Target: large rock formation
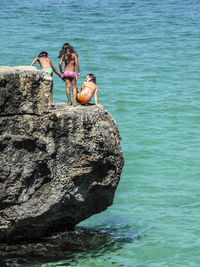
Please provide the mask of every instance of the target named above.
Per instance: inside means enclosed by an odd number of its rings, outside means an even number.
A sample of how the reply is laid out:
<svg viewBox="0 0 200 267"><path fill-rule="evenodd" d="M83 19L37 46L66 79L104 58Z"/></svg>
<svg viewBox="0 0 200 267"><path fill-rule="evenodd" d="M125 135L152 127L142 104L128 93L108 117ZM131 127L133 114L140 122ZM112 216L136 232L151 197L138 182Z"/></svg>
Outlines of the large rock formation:
<svg viewBox="0 0 200 267"><path fill-rule="evenodd" d="M115 191L119 181L123 165L123 160L118 129L116 123L109 113L102 107L94 105L73 107L66 104L56 104L55 109L50 109L49 101L52 78L47 72L38 70L33 67L0 67L0 242L6 242L24 239L36 239L56 231L71 229L78 223L94 214L103 211L112 204Z"/></svg>

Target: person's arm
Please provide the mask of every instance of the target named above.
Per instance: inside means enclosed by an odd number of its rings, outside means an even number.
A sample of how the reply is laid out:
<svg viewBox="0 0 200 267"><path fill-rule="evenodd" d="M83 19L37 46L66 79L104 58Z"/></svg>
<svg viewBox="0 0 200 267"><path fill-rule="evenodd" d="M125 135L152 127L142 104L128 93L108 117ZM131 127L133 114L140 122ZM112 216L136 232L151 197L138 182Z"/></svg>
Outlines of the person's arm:
<svg viewBox="0 0 200 267"><path fill-rule="evenodd" d="M32 67L38 60L39 62L39 58L37 58L39 57L35 58L31 64Z"/></svg>
<svg viewBox="0 0 200 267"><path fill-rule="evenodd" d="M61 74L63 72L62 69L62 65L64 58L64 56L62 56L59 63L59 67Z"/></svg>
<svg viewBox="0 0 200 267"><path fill-rule="evenodd" d="M61 78L61 76L59 72L57 70L52 63L51 61L51 66L54 72Z"/></svg>
<svg viewBox="0 0 200 267"><path fill-rule="evenodd" d="M102 105L98 103L98 87L97 87L94 94L95 103L97 106L101 106Z"/></svg>
<svg viewBox="0 0 200 267"><path fill-rule="evenodd" d="M84 89L85 83L84 81L81 88L81 91Z"/></svg>
<svg viewBox="0 0 200 267"><path fill-rule="evenodd" d="M76 54L75 55L75 62L78 72L78 77L80 77L80 66L79 68L78 58Z"/></svg>

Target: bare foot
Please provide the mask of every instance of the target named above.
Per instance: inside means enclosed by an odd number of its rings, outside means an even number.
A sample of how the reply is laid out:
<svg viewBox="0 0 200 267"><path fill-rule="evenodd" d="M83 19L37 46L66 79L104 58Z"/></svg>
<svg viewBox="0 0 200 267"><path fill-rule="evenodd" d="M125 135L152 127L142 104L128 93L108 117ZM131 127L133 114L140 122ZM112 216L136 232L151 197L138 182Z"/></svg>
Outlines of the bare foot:
<svg viewBox="0 0 200 267"><path fill-rule="evenodd" d="M74 103L73 106L78 106L80 104L78 103Z"/></svg>
<svg viewBox="0 0 200 267"><path fill-rule="evenodd" d="M55 103L53 101L50 105L52 106L50 107L54 107L55 105Z"/></svg>
<svg viewBox="0 0 200 267"><path fill-rule="evenodd" d="M72 105L72 102L70 102L66 103L70 106Z"/></svg>

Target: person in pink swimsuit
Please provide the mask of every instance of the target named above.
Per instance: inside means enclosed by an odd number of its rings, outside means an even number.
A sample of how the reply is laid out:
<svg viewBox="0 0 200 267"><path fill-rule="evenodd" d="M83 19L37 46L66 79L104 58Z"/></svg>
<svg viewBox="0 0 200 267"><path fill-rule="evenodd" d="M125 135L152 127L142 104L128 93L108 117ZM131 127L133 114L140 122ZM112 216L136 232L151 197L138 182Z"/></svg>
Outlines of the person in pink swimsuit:
<svg viewBox="0 0 200 267"><path fill-rule="evenodd" d="M62 74L61 77L64 81L65 79L66 87L66 92L68 99L68 105L72 105L71 97L70 88L72 85L72 89L74 106L78 105L77 98L77 92L76 81L80 76L80 69L78 61L78 56L74 49L69 43L65 43L62 48L59 55L59 58L61 58L59 63L59 67ZM65 64L64 71L62 68L63 61ZM78 75L75 70L75 66L76 66L78 73Z"/></svg>

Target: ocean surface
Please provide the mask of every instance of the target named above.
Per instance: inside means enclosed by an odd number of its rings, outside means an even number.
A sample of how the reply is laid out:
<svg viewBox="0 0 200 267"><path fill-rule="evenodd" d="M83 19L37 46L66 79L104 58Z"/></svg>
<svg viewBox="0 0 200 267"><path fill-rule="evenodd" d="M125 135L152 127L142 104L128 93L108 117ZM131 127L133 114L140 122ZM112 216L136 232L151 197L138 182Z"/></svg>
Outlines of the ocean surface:
<svg viewBox="0 0 200 267"><path fill-rule="evenodd" d="M114 200L114 204L104 212L90 218L79 225L93 230L99 230L111 236L113 243L97 250L81 251L70 254L66 259L40 264L38 259L38 266L47 267L58 266L95 267L123 266L128 267L160 267L164 266L183 267L200 266L200 15L200 1L194 0L103 0L99 1L95 0L47 0L1 0L0 15L0 65L16 66L21 65L29 65L40 52L46 49L54 65L58 69L59 60L58 55L63 43L68 42L73 45L79 56L81 76L77 83L79 88L88 73L95 73L99 89L99 102L110 112L117 122L122 140L121 145L125 161L123 172ZM54 102L67 102L64 82L54 74Z"/></svg>

